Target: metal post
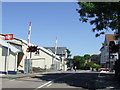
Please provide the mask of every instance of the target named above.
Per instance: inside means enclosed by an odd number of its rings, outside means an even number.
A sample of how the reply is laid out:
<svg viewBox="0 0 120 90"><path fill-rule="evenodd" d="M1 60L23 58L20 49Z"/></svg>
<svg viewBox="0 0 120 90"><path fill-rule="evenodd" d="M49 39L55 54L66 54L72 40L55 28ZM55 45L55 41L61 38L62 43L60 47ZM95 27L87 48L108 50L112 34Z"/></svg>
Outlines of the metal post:
<svg viewBox="0 0 120 90"><path fill-rule="evenodd" d="M28 36L27 42L28 44L28 48L30 44L30 38L32 25L32 22L30 22L29 25ZM28 54L26 54L26 58L27 62L26 60L27 64L26 62L27 65L25 67L27 68L26 72L27 70L27 73L29 73L30 61L28 58L29 56L29 52L25 52ZM31 59L31 58L30 57L30 59Z"/></svg>
<svg viewBox="0 0 120 90"><path fill-rule="evenodd" d="M17 63L16 59L17 60L15 55L15 60L14 67L14 71L16 71L16 61ZM18 55L18 54L17 53L17 55Z"/></svg>
<svg viewBox="0 0 120 90"><path fill-rule="evenodd" d="M55 62L54 60L55 64L54 62L55 66L55 69L57 69L56 57L57 51L57 38L56 36L55 48Z"/></svg>
<svg viewBox="0 0 120 90"><path fill-rule="evenodd" d="M32 59L32 52L30 52L30 58L29 63L30 69L29 67L29 72L32 73L32 62L31 57Z"/></svg>
<svg viewBox="0 0 120 90"><path fill-rule="evenodd" d="M8 44L8 49L7 54L7 58L6 65L7 63L6 68L7 66L6 70L7 68L6 73L8 75L9 63L9 42L7 42Z"/></svg>

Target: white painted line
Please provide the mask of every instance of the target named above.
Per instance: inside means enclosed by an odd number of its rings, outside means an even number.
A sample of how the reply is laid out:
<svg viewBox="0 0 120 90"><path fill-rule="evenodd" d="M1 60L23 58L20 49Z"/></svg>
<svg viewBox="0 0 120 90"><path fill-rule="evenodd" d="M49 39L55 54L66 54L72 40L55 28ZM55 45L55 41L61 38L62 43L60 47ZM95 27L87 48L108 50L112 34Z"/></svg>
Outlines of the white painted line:
<svg viewBox="0 0 120 90"><path fill-rule="evenodd" d="M40 86L35 89L36 90L45 86L48 84L49 84L53 81L50 81Z"/></svg>
<svg viewBox="0 0 120 90"><path fill-rule="evenodd" d="M46 86L48 87L52 85L53 84L49 84L49 85Z"/></svg>
<svg viewBox="0 0 120 90"><path fill-rule="evenodd" d="M37 90L51 83L56 80L67 76L71 76L72 74L76 74L74 73L70 74L69 74L62 77L57 78L46 83L40 86L33 90Z"/></svg>
<svg viewBox="0 0 120 90"><path fill-rule="evenodd" d="M11 81L15 81L15 79L11 79L13 80L9 80Z"/></svg>

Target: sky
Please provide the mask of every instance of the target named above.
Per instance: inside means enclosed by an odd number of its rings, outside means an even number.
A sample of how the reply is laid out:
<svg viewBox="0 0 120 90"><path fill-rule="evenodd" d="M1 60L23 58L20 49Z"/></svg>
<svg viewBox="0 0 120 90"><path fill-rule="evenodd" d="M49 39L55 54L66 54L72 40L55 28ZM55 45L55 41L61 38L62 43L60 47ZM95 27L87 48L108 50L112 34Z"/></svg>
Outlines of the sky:
<svg viewBox="0 0 120 90"><path fill-rule="evenodd" d="M76 10L77 9L79 9L79 7L77 3L75 2L3 2L2 5L2 33L5 34L14 34L14 37L17 38L27 40L27 35L29 27L29 23L30 21L32 22L31 39L31 43L42 47L54 47L55 45L56 36L58 39L58 47L67 47L71 52L72 56L74 56L78 55L82 56L85 54L90 54L90 55L94 54L98 54L101 52L99 51L101 47L105 37L105 35L103 35L97 38L95 37L95 33L91 31L94 26L92 26L88 23L83 23L79 21L79 15ZM113 33L111 32L106 32L109 33Z"/></svg>

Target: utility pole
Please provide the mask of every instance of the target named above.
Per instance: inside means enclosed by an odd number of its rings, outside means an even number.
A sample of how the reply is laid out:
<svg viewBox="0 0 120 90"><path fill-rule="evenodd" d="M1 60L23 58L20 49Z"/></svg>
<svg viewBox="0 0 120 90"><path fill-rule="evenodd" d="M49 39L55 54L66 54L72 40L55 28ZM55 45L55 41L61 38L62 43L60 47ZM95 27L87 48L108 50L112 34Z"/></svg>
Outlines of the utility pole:
<svg viewBox="0 0 120 90"><path fill-rule="evenodd" d="M56 57L57 51L57 38L56 36L55 48L55 58L54 59L55 69L57 69Z"/></svg>

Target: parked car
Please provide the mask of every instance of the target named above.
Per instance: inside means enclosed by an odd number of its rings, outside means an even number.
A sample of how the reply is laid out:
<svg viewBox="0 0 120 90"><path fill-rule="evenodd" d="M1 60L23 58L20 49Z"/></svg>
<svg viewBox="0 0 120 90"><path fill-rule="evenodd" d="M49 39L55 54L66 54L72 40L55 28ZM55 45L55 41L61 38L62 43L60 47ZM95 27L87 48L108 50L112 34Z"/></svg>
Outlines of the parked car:
<svg viewBox="0 0 120 90"><path fill-rule="evenodd" d="M97 70L100 72L109 72L113 71L109 68L101 68Z"/></svg>

